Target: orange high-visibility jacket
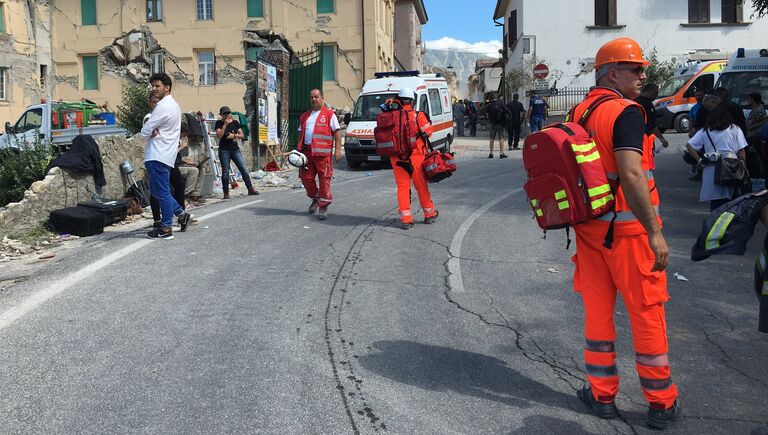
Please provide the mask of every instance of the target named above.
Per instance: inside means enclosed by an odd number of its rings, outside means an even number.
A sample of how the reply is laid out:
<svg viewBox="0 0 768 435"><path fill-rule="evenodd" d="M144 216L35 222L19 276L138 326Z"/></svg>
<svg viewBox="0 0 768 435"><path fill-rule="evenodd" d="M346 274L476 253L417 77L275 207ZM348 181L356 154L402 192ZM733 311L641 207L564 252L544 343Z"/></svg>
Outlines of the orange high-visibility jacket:
<svg viewBox="0 0 768 435"><path fill-rule="evenodd" d="M576 107L573 114L573 119L579 120L583 113L595 99L605 95L616 94L619 98L607 101L598 106L586 122L585 128L595 140L599 154L609 180L615 193L615 210L616 214L614 234L619 235L640 234L646 231L631 211L621 188L613 147L613 133L616 120L627 107L635 106L643 110L639 104L622 96L619 92L613 89L602 87L593 87L585 100ZM658 216L658 209L660 202L652 171L654 163L653 156L654 137L646 135L643 145L642 168L648 180L648 188L653 205L660 223ZM614 218L613 213L608 213L599 218L576 226L598 226L607 228L610 222Z"/></svg>
<svg viewBox="0 0 768 435"><path fill-rule="evenodd" d="M316 157L330 156L332 152L334 136L331 127L331 120L334 115L334 111L324 105L320 110L314 128L311 146L312 155ZM306 123L312 112L310 109L301 115L300 120L300 125L301 129L299 137L299 141L297 148L300 152L303 148Z"/></svg>

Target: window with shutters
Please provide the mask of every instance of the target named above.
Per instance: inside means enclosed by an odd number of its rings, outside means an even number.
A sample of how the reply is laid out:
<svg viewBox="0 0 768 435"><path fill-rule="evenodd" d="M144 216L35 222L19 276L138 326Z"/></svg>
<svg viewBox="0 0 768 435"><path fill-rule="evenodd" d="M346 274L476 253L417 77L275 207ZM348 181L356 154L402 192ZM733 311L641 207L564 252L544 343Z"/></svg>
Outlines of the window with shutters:
<svg viewBox="0 0 768 435"><path fill-rule="evenodd" d="M710 23L710 7L709 9L710 0L688 0L689 12L689 23Z"/></svg>
<svg viewBox="0 0 768 435"><path fill-rule="evenodd" d="M741 23L743 20L743 4L744 0L722 0L722 23Z"/></svg>
<svg viewBox="0 0 768 435"><path fill-rule="evenodd" d="M98 56L82 56L83 78L83 90L98 90L99 88Z"/></svg>
<svg viewBox="0 0 768 435"><path fill-rule="evenodd" d="M331 13L335 13L334 0L316 0L317 12L318 14Z"/></svg>
<svg viewBox="0 0 768 435"><path fill-rule="evenodd" d="M617 26L617 15L616 11L617 7L616 0L595 0L595 26L600 27Z"/></svg>
<svg viewBox="0 0 768 435"><path fill-rule="evenodd" d="M508 21L507 31L508 43L508 48L513 48L517 40L518 33L517 26L517 11L513 10L510 14Z"/></svg>
<svg viewBox="0 0 768 435"><path fill-rule="evenodd" d="M7 100L7 68L0 67L0 100Z"/></svg>
<svg viewBox="0 0 768 435"><path fill-rule="evenodd" d="M4 4L0 2L0 34L6 33L5 32L5 15Z"/></svg>
<svg viewBox="0 0 768 435"><path fill-rule="evenodd" d="M82 25L97 25L96 14L96 0L81 0L81 5Z"/></svg>
<svg viewBox="0 0 768 435"><path fill-rule="evenodd" d="M163 17L162 4L162 0L146 0L146 13L148 22L157 21L162 21Z"/></svg>
<svg viewBox="0 0 768 435"><path fill-rule="evenodd" d="M324 81L331 81L336 80L335 68L336 62L336 45L323 45L321 48L322 74Z"/></svg>
<svg viewBox="0 0 768 435"><path fill-rule="evenodd" d="M249 18L264 17L264 4L263 0L247 0L247 15Z"/></svg>

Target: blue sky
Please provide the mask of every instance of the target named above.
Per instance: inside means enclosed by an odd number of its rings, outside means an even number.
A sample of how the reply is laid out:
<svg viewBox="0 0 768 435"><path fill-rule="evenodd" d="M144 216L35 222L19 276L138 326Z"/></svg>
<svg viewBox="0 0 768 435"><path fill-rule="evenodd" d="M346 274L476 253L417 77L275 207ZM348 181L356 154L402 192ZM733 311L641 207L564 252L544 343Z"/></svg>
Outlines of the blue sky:
<svg viewBox="0 0 768 435"><path fill-rule="evenodd" d="M502 28L494 25L492 17L497 0L424 0L429 20L422 30L422 37L428 48L443 49L454 48L466 51L485 53L495 53L501 46Z"/></svg>

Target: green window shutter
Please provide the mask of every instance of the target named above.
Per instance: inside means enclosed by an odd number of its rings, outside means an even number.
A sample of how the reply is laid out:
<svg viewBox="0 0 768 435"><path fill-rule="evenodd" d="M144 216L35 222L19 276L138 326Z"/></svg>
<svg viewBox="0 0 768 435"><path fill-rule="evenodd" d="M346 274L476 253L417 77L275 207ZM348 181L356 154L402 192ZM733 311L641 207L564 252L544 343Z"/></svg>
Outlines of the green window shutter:
<svg viewBox="0 0 768 435"><path fill-rule="evenodd" d="M82 21L82 25L97 25L96 14L96 0L81 0Z"/></svg>
<svg viewBox="0 0 768 435"><path fill-rule="evenodd" d="M317 13L334 13L334 0L317 0Z"/></svg>
<svg viewBox="0 0 768 435"><path fill-rule="evenodd" d="M264 51L263 47L255 46L249 46L246 50L246 60L249 61L257 61L259 56Z"/></svg>
<svg viewBox="0 0 768 435"><path fill-rule="evenodd" d="M4 4L0 4L0 33L5 33L5 23Z"/></svg>
<svg viewBox="0 0 768 435"><path fill-rule="evenodd" d="M322 59L323 79L324 81L331 80L336 80L335 71L335 52L336 48L335 44L330 46L322 46Z"/></svg>
<svg viewBox="0 0 768 435"><path fill-rule="evenodd" d="M263 4L263 0L247 0L247 17L264 17Z"/></svg>
<svg viewBox="0 0 768 435"><path fill-rule="evenodd" d="M99 89L99 82L98 77L99 73L98 68L98 56L85 56L82 58L83 68L83 90L95 90Z"/></svg>

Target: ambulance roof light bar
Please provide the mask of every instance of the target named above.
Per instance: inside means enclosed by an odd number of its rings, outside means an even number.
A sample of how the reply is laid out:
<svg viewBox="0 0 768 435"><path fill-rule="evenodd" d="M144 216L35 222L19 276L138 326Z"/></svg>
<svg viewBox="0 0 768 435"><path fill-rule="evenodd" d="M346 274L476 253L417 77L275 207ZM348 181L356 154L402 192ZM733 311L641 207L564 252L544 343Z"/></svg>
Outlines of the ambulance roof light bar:
<svg viewBox="0 0 768 435"><path fill-rule="evenodd" d="M420 71L416 70L410 71L402 71L380 72L373 73L375 78L394 77L415 77L420 75Z"/></svg>

